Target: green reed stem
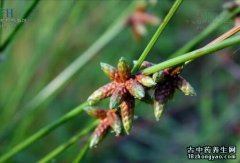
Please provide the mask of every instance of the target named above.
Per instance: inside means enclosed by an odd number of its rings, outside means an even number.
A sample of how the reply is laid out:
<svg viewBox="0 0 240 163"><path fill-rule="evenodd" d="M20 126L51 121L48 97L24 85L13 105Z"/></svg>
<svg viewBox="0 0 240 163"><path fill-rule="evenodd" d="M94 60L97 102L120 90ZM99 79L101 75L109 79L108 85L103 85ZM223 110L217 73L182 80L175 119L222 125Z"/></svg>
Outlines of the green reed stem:
<svg viewBox="0 0 240 163"><path fill-rule="evenodd" d="M175 9L172 11L171 9L170 11L166 18L164 20L163 25L160 25L160 26L156 33L154 34L156 35L157 32L158 34L158 36L155 36L155 37L155 43L157 39L160 35L160 34L163 30L169 21L170 19L173 15L178 7L175 7L174 6L173 4L173 9L174 7ZM58 148L53 151L48 155L39 161L40 162L46 162L50 160L57 155L60 154L63 149L64 146L65 148L65 143L59 147L59 150ZM81 161L87 151L89 147L89 143L86 143L85 147L84 148L79 154L74 161L75 162L79 162L80 159ZM75 140L75 137L71 138ZM71 139L68 141L72 142ZM177 5L179 6L181 4ZM47 85L46 89L48 87ZM136 68L137 69L140 67ZM183 0L179 0L181 1ZM153 38L152 40L154 40ZM149 49L151 49L150 47Z"/></svg>
<svg viewBox="0 0 240 163"><path fill-rule="evenodd" d="M139 69L141 65L149 53L150 51L153 47L163 31L168 23L169 23L170 19L172 18L174 14L177 10L181 4L182 2L182 0L176 0L175 2L164 19L155 33L146 47L142 53L136 64L134 66L132 70L133 73L137 72Z"/></svg>
<svg viewBox="0 0 240 163"><path fill-rule="evenodd" d="M72 63L66 68L55 78L41 91L31 100L27 106L28 110L33 110L36 108L50 97L73 77L84 65L88 62L102 49L114 38L124 29L126 22L127 19L135 7L137 1L133 1L133 3L124 11L122 16L114 22L106 32L93 44Z"/></svg>
<svg viewBox="0 0 240 163"><path fill-rule="evenodd" d="M24 110L18 112L17 116L6 126L10 129L14 127L21 119L23 119L23 122L25 122L30 118L24 119L22 118L28 115L34 112L39 105L40 105L47 100L63 86L75 74L92 58L96 55L98 51L99 51L108 44L111 40L117 36L117 34L121 32L125 25L125 23L132 10L134 10L137 1L133 1L130 5L123 13L121 17L113 23L107 31L91 46L72 63L61 73L54 79L40 92L26 105ZM30 73L26 73L24 74L28 74Z"/></svg>
<svg viewBox="0 0 240 163"><path fill-rule="evenodd" d="M238 8L237 8L232 11L227 11L225 10L209 24L200 34L195 37L189 42L186 44L181 48L169 57L172 58L176 57L180 55L188 52L198 45L200 42L206 38L221 26L225 23L226 23L233 17L239 13L240 13L240 7Z"/></svg>
<svg viewBox="0 0 240 163"><path fill-rule="evenodd" d="M41 129L31 136L20 143L4 154L0 157L0 162L3 162L7 160L13 156L29 146L38 140L42 138L55 129L65 123L77 116L78 114L82 112L84 107L88 106L88 102L85 102L63 116L51 124ZM236 37L231 38L224 41L220 43L209 46L204 47L202 48L186 54L166 61L156 65L143 70L143 73L147 75L159 71L168 67L174 66L185 62L189 60L193 60L204 55L208 54L227 47L235 44L240 43L240 36L236 36ZM84 153L88 150L88 145L87 145L82 152ZM152 45L150 49L148 46L149 52L153 46ZM179 0L175 1L178 2L182 2ZM83 156L86 154L79 154ZM145 58L142 57L144 61ZM141 58L140 60L139 64L141 62ZM136 69L135 71L139 68L134 68Z"/></svg>
<svg viewBox="0 0 240 163"><path fill-rule="evenodd" d="M38 140L42 138L55 129L65 123L69 121L78 115L82 112L84 107L88 106L88 103L86 102L78 106L51 124L46 126L39 130L31 136L24 140L20 143L12 148L7 152L1 156L0 157L0 162L4 162L11 158L13 156L32 144Z"/></svg>
<svg viewBox="0 0 240 163"><path fill-rule="evenodd" d="M82 149L80 153L79 151L79 153L74 160L73 163L80 163L85 157L89 149L90 139L85 143L85 144Z"/></svg>
<svg viewBox="0 0 240 163"><path fill-rule="evenodd" d="M16 35L19 30L21 29L24 24L25 23L19 23L13 31L8 37L4 43L0 46L0 52L4 51L8 45L9 45ZM40 1L41 0L35 0L29 8L25 13L22 18L23 19L27 19L32 12L36 7L37 5Z"/></svg>
<svg viewBox="0 0 240 163"><path fill-rule="evenodd" d="M3 122L8 122L2 127L4 128L0 128L0 131L5 131L3 135L10 133L14 135L11 140L9 137L9 140L8 147L10 147L17 142L23 139L23 138L27 132L26 132L30 126L31 126L32 122L36 116L32 115L30 115L24 118L19 124L17 129L15 129L15 125L20 121L21 115L25 112L25 108L21 110L22 109L19 110L20 103L32 78L36 71L37 65L42 57L42 54L47 53L57 35L59 34L61 28L65 24L65 20L69 20L69 14L71 14L72 13L68 11L72 11L73 6L76 7L76 2L74 2L70 3L66 1L67 2L60 3L59 10L63 5L65 9L60 11L62 12L58 14L55 18L55 22L54 22L50 25L49 23L48 25L48 29L49 29L45 34L41 34L41 38L45 41L39 41L42 43L37 47L35 49L34 54L26 65L26 67L23 72L21 76L18 81L19 85L15 87L15 92L9 98L6 102L5 107L6 113L2 115L3 117ZM14 116L13 120L9 123L9 118ZM0 139L2 135L0 133ZM17 112L16 116L14 113L16 113Z"/></svg>
<svg viewBox="0 0 240 163"><path fill-rule="evenodd" d="M205 46L207 46L215 44L220 42L234 35L240 31L240 25L237 25L235 26L223 34L212 41Z"/></svg>
<svg viewBox="0 0 240 163"><path fill-rule="evenodd" d="M240 43L240 35L234 37L213 45L207 46L204 47L199 49L174 58L155 65L151 67L147 68L142 71L143 74L148 75L164 69L170 67L183 63L190 60L193 60L200 57L213 52L220 50L229 46L234 45Z"/></svg>
<svg viewBox="0 0 240 163"><path fill-rule="evenodd" d="M156 65L143 70L143 73L147 75L159 71L168 67L174 66L185 62L189 60L192 60L202 56L216 51L227 47L232 45L240 43L240 35L239 35L232 38L226 40L220 43L209 46L204 47L200 49L172 59L166 61ZM41 129L21 143L14 147L9 151L0 157L0 162L3 162L7 160L33 143L38 140L45 136L56 128L63 124L67 122L82 112L84 107L88 106L88 105L87 101L74 109L50 125L47 126Z"/></svg>
<svg viewBox="0 0 240 163"><path fill-rule="evenodd" d="M50 161L58 155L60 154L66 150L71 146L77 142L80 138L81 137L87 134L97 125L98 121L96 120L92 122L86 127L74 136L71 138L66 142L56 148L40 160L37 162L41 163L45 163ZM84 149L85 148L81 149L84 150Z"/></svg>
<svg viewBox="0 0 240 163"><path fill-rule="evenodd" d="M188 51L202 40L210 34L215 30L223 23L228 19L233 16L239 12L239 10L235 10L235 12L222 12L222 14L213 21L213 23L208 26L201 34L188 44L180 50L178 55L179 55L185 51L187 52ZM155 43L152 42L152 40L154 40L154 36L155 36L155 42L156 42L158 37L160 36L161 32L159 34L158 32L163 30L167 23L163 26L160 26L158 30L157 31L148 45L147 48L149 48L148 52L146 51L142 53L145 54L140 56L143 58L144 58L143 61L151 49L154 45ZM89 148L89 144L87 143L86 142L85 146L79 154L74 161L76 163L80 162L85 155ZM157 32L158 34L157 36L156 34ZM154 44L150 44L151 42ZM170 19L169 17L168 22ZM71 141L71 140L72 139L68 140ZM160 29L162 30L159 30Z"/></svg>
<svg viewBox="0 0 240 163"><path fill-rule="evenodd" d="M129 16L131 12L135 7L138 1L133 1L129 7L125 11L121 17L115 22L113 24L98 40L68 67L48 85L31 101L27 107L27 111L32 111L38 106L52 95L72 77L78 70L94 56L106 45L114 38L124 29L126 21ZM0 157L0 162L3 162L9 159L35 142L45 136L52 131L63 124L67 122L76 116L81 112L83 108L88 105L87 101L66 114L62 117L57 120L53 123L41 129L34 134L17 145L1 156Z"/></svg>

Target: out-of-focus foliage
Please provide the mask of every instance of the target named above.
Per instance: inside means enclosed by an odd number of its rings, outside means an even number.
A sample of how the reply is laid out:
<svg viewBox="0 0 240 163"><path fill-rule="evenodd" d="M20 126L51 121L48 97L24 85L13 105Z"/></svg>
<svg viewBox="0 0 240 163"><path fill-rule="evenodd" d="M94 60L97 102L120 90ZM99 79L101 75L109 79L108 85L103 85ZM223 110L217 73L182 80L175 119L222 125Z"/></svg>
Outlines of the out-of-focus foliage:
<svg viewBox="0 0 240 163"><path fill-rule="evenodd" d="M109 81L101 71L99 63L103 61L115 65L121 56L125 57L129 62L138 58L150 39L157 27L148 26L148 35L139 42L135 42L130 28L126 28L77 73L62 89L40 106L38 111L31 114L29 127L24 133L16 126L14 131L9 133L6 127L25 107L30 100L95 41L122 12L129 4L130 0L106 0L102 1L92 0L42 0L38 5L7 49L3 54L4 58L0 63L0 132L5 134L0 134L0 154L5 151L42 127L56 119L85 100L95 89ZM194 97L181 96L177 93L174 99L170 101L165 113L158 123L154 120L153 106L136 102L136 112L138 116L135 121L132 133L128 136L115 137L111 134L95 149L89 151L85 161L90 162L118 163L127 162L192 162L186 158L187 146L222 145L238 145L238 152L240 148L240 115L240 88L239 84L240 76L240 51L236 48L229 48L216 53L218 55L209 55L191 63L184 70L183 74L191 83L197 91L198 96ZM201 32L222 10L223 0L209 0L201 1L185 0L171 21L146 60L154 62L160 62L165 60L174 52ZM22 152L14 158L12 162L34 162L68 139L92 119L85 114L81 114L76 118ZM19 1L15 0L9 1L5 0L5 5L14 9L14 16L21 18L26 9L31 5L32 1L28 0ZM70 162L77 155L83 144L82 139L57 158L55 162ZM148 10L161 18L165 16L174 1L161 1L155 6L149 6ZM233 26L233 21L228 21L220 29L203 42L199 47L206 44ZM3 29L3 41L7 38L15 25ZM107 100L102 104L107 106Z"/></svg>

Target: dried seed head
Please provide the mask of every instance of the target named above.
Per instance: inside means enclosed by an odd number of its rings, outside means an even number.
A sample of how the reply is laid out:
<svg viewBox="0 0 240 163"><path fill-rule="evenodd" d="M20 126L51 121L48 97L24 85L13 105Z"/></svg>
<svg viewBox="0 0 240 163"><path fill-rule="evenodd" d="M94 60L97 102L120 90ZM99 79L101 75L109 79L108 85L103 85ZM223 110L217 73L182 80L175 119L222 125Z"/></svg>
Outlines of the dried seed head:
<svg viewBox="0 0 240 163"><path fill-rule="evenodd" d="M89 96L88 101L90 105L92 105L96 103L102 99L106 98L112 95L113 92L116 87L116 84L114 82L110 82L112 83L109 83L101 87L95 91Z"/></svg>
<svg viewBox="0 0 240 163"><path fill-rule="evenodd" d="M135 76L137 77L136 78L138 82L147 87L154 87L152 86L156 85L156 83L151 77L140 74Z"/></svg>
<svg viewBox="0 0 240 163"><path fill-rule="evenodd" d="M131 75L131 71L127 62L123 57L121 57L118 63L118 73L120 77L122 80L122 81L126 81L130 76Z"/></svg>
<svg viewBox="0 0 240 163"><path fill-rule="evenodd" d="M131 130L133 121L134 111L134 99L129 96L130 97L124 100L123 101L120 106L121 112L122 121L124 129L127 135L128 134L129 134Z"/></svg>
<svg viewBox="0 0 240 163"><path fill-rule="evenodd" d="M116 76L117 72L117 69L114 67L106 63L100 63L101 68L106 75L112 80L114 80Z"/></svg>
<svg viewBox="0 0 240 163"><path fill-rule="evenodd" d="M145 91L142 85L137 82L137 81L133 79L129 79L125 84L126 87L130 94L136 98L141 99L145 96Z"/></svg>

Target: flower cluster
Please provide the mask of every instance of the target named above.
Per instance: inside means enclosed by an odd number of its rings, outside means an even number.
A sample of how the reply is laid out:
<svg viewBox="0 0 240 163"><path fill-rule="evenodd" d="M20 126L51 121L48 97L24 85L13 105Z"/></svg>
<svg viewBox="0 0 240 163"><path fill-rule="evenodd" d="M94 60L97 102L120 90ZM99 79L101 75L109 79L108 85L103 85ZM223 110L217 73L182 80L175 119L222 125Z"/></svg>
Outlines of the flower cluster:
<svg viewBox="0 0 240 163"><path fill-rule="evenodd" d="M147 12L146 7L147 6L143 4L143 5L138 6L133 14L131 15L127 21L127 25L131 27L134 37L136 40L140 40L141 38L147 34L147 30L145 26L148 25L159 25L160 23L160 19L158 17Z"/></svg>
<svg viewBox="0 0 240 163"><path fill-rule="evenodd" d="M96 146L108 131L111 127L117 136L122 133L122 126L126 134L130 133L132 127L134 112L134 107L135 99L145 101L147 97L150 98L154 105L154 113L157 120L159 120L160 117L168 100L172 97L176 89L180 90L186 95L195 95L195 91L192 87L180 74L182 70L182 67L178 67L168 68L162 71L157 72L150 76L147 76L141 73L131 74L131 70L128 64L124 58L121 58L118 63L117 68L105 63L100 64L103 71L112 81L96 90L89 96L88 101L91 106L85 108L85 111L91 116L100 119L100 122L94 132L90 143L90 147ZM101 109L97 107L92 106L103 99L110 97L109 108L108 110ZM155 64L144 61L140 68L142 70ZM153 96L149 93L151 89L155 90Z"/></svg>

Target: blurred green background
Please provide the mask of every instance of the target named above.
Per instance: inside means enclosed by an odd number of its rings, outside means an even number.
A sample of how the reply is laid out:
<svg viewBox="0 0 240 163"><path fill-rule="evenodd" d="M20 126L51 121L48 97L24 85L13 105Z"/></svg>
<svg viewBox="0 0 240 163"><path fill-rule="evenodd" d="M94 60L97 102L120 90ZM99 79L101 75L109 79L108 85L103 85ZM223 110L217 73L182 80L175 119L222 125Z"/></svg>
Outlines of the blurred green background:
<svg viewBox="0 0 240 163"><path fill-rule="evenodd" d="M11 42L5 51L1 52L0 73L0 154L11 148L42 127L52 122L86 100L95 89L109 81L100 69L99 62L105 62L116 66L118 59L123 55L130 63L138 58L157 28L156 26L147 26L148 35L140 41L135 40L129 27L125 28L73 76L64 86L45 101L39 105L29 114L25 114L29 104L36 95L51 81L96 41L130 4L131 0L42 0L37 5L26 22ZM170 163L181 162L209 162L205 160L194 161L187 159L186 147L191 146L220 145L238 145L238 154L240 150L240 92L240 67L239 46L235 46L198 59L184 68L183 75L195 88L198 95L194 97L187 97L178 92L169 103L165 112L160 121L156 123L153 113L153 106L137 102L135 111L136 117L131 135L127 136L114 137L113 133L109 134L97 148L90 150L84 162L124 163L141 162L151 162L155 163L164 162ZM182 5L168 25L157 43L151 51L147 59L156 63L166 60L170 55L201 32L223 10L222 5L227 1L221 0L184 0ZM57 146L66 141L92 120L84 113L67 123L13 158L10 162L35 162L41 158ZM21 18L34 1L28 0L5 0L4 7L14 8L14 17ZM89 134L56 158L55 162L71 162L80 151ZM149 5L148 11L162 19L167 13L174 1L170 0L160 0L155 6ZM197 47L203 46L232 27L234 23L229 20ZM16 26L12 25L2 28L2 43L6 39ZM14 125L13 130L9 127L17 117L20 121ZM232 160L219 160L216 162L232 162ZM107 99L103 105L107 105Z"/></svg>

